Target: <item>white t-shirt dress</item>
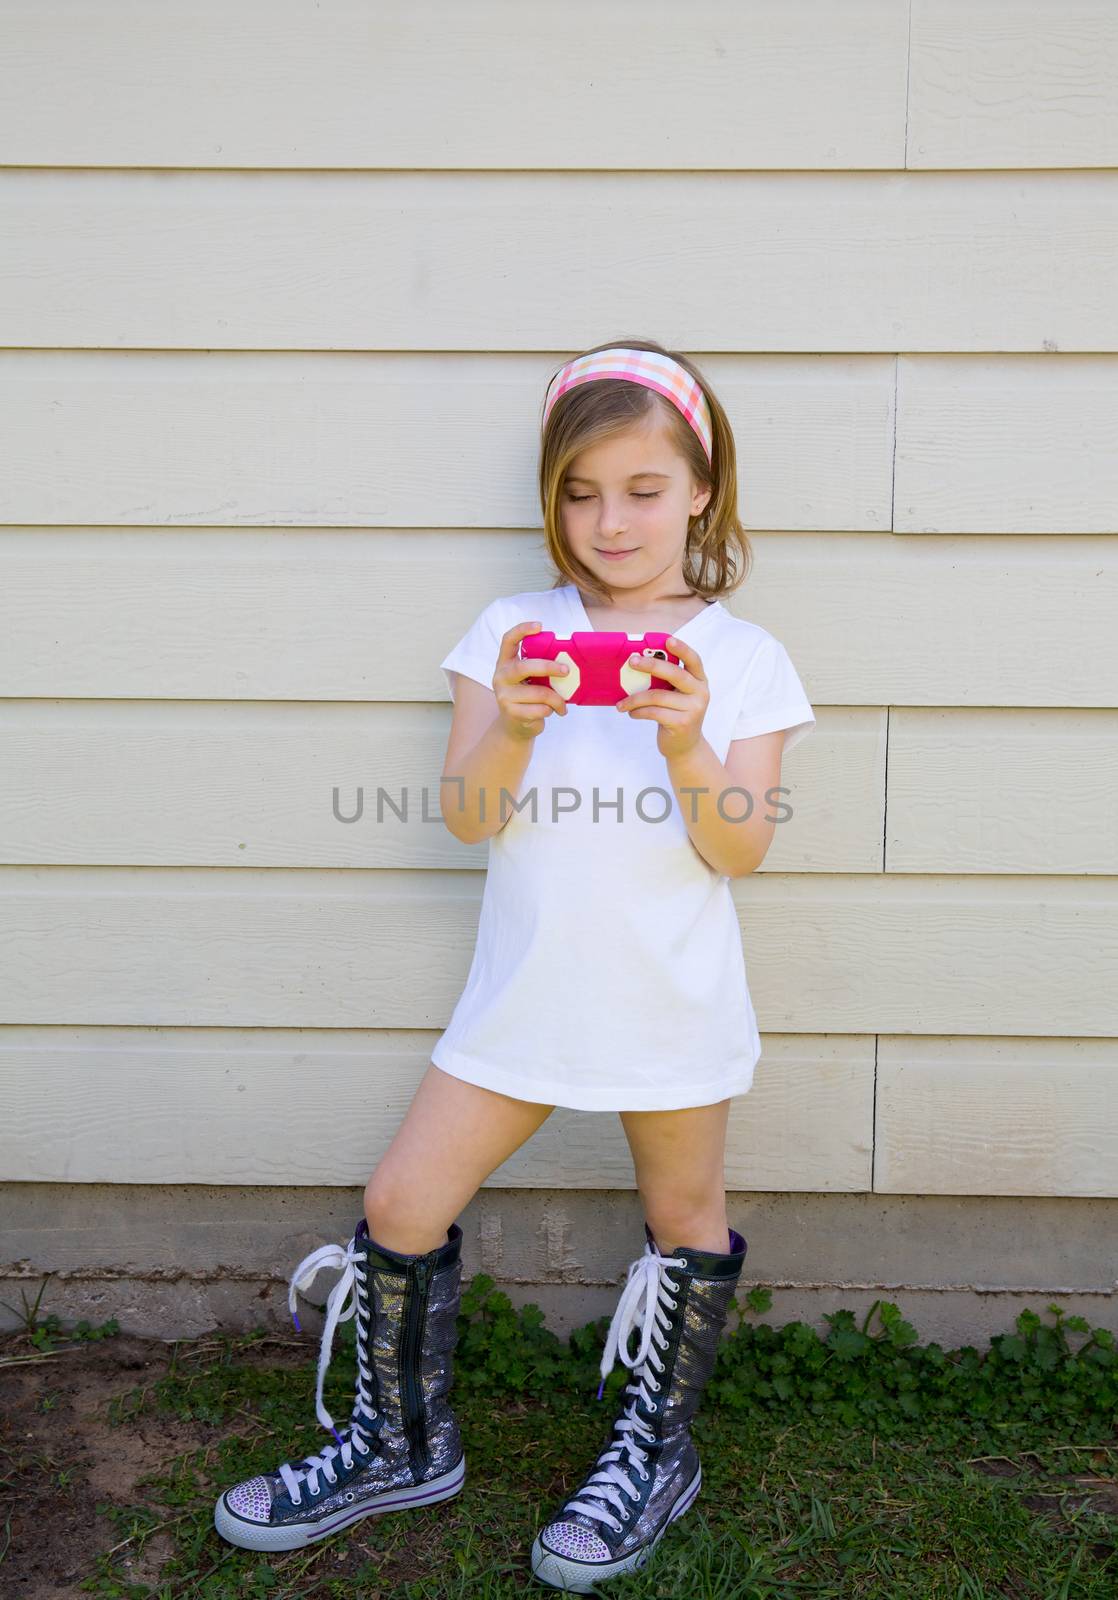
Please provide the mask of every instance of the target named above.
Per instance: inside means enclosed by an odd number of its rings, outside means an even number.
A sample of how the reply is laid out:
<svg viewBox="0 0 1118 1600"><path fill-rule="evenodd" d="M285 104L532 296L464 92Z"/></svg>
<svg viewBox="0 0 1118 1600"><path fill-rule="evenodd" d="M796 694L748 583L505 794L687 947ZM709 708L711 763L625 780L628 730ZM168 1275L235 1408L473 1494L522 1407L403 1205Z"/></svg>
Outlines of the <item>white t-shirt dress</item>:
<svg viewBox="0 0 1118 1600"><path fill-rule="evenodd" d="M740 925L727 876L713 869L692 844L657 741L658 724L602 706L573 706L546 719L505 824L488 839L488 866L471 969L447 1028L431 1053L433 1064L453 1076L521 1100L585 1110L667 1110L714 1103L749 1090L762 1047L747 982ZM786 728L784 752L794 749L815 725L814 712L784 647L772 634L713 602L674 632L698 653L710 687L702 734L723 762L732 740ZM574 584L495 598L441 663L453 699L459 672L491 688L503 633L518 622L536 620L559 635L594 630ZM741 816L749 802L738 792L722 802L727 816ZM454 805L455 786L442 789L444 812ZM753 804L773 810L762 794Z"/></svg>

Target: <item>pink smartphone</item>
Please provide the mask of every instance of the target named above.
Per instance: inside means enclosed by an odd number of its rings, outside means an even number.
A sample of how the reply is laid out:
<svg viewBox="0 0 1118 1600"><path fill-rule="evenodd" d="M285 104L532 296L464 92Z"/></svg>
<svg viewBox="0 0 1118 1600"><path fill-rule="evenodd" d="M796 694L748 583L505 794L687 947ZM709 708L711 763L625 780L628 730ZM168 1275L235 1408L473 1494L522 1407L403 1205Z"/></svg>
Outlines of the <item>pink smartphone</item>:
<svg viewBox="0 0 1118 1600"><path fill-rule="evenodd" d="M575 632L568 636L561 636L547 631L526 635L519 640L518 653L521 659L547 659L565 662L570 670L564 675L528 676L525 682L535 685L552 685L567 703L585 705L613 705L626 696L647 688L675 688L668 680L629 664L629 655L635 652L645 657L679 664L681 659L665 647L670 634L665 632L646 632L642 634L596 630Z"/></svg>

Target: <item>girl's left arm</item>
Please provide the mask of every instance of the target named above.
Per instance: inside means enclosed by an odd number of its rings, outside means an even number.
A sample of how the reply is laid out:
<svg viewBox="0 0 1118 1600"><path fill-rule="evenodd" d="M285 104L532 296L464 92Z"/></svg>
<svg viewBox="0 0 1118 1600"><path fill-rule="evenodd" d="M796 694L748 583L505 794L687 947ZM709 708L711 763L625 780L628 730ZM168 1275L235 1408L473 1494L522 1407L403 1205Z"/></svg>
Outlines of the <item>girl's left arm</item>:
<svg viewBox="0 0 1118 1600"><path fill-rule="evenodd" d="M620 701L617 709L633 717L654 720L660 725L657 738L688 833L696 849L715 870L729 877L741 877L757 869L768 850L778 818L768 814L772 805L783 803L770 796L779 784L785 730L780 729L731 742L725 765L701 732L709 697L709 686L698 654L686 643L672 637L666 642L682 664L631 658L632 664L672 682L672 690L641 690Z"/></svg>
<svg viewBox="0 0 1118 1600"><path fill-rule="evenodd" d="M689 750L667 757L668 773L693 845L715 870L732 878L746 875L759 867L771 843L778 816L771 815L774 805L784 804L773 794L779 784L784 736L784 729L732 742L724 765L704 737Z"/></svg>

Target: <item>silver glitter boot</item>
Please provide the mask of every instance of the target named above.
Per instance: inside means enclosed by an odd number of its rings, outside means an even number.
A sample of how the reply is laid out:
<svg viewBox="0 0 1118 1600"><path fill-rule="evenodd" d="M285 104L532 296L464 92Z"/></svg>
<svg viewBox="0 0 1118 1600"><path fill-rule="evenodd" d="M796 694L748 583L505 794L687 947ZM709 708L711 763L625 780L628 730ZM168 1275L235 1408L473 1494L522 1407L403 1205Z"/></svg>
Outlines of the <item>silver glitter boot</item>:
<svg viewBox="0 0 1118 1600"><path fill-rule="evenodd" d="M465 1465L458 1423L446 1399L452 1385L460 1294L462 1229L453 1223L444 1244L424 1254L404 1255L374 1243L363 1218L349 1244L324 1246L308 1255L291 1276L289 1303L297 1328L296 1293L307 1290L320 1269L341 1269L327 1299L317 1373L316 1416L336 1439L320 1452L245 1481L222 1494L215 1505L214 1524L221 1537L242 1548L271 1552L298 1548L324 1538L367 1515L429 1504L457 1495L464 1483ZM339 1432L323 1403L323 1387L337 1323L356 1315L357 1391L349 1423Z"/></svg>
<svg viewBox="0 0 1118 1600"><path fill-rule="evenodd" d="M591 1473L537 1534L530 1561L534 1576L551 1587L587 1594L605 1579L643 1567L669 1525L692 1505L701 1484L701 1468L688 1426L714 1367L718 1344L745 1258L746 1242L734 1229L729 1231L729 1254L678 1247L672 1256L662 1256L647 1222L645 1254L632 1264L608 1333L601 1367L603 1387L618 1354L634 1375L624 1392L628 1398ZM629 1358L630 1332L640 1323L642 1339L635 1359Z"/></svg>

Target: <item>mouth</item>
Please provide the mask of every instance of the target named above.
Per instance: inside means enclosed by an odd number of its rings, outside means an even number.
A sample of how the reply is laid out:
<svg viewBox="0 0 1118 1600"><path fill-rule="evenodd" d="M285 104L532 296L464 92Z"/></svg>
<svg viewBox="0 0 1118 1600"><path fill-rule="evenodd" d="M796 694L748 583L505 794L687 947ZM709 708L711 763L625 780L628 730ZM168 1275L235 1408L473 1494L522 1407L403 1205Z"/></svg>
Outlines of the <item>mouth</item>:
<svg viewBox="0 0 1118 1600"><path fill-rule="evenodd" d="M607 559L612 560L621 559L631 554L636 553L636 546L632 549L624 550L615 550L597 549L597 553Z"/></svg>

